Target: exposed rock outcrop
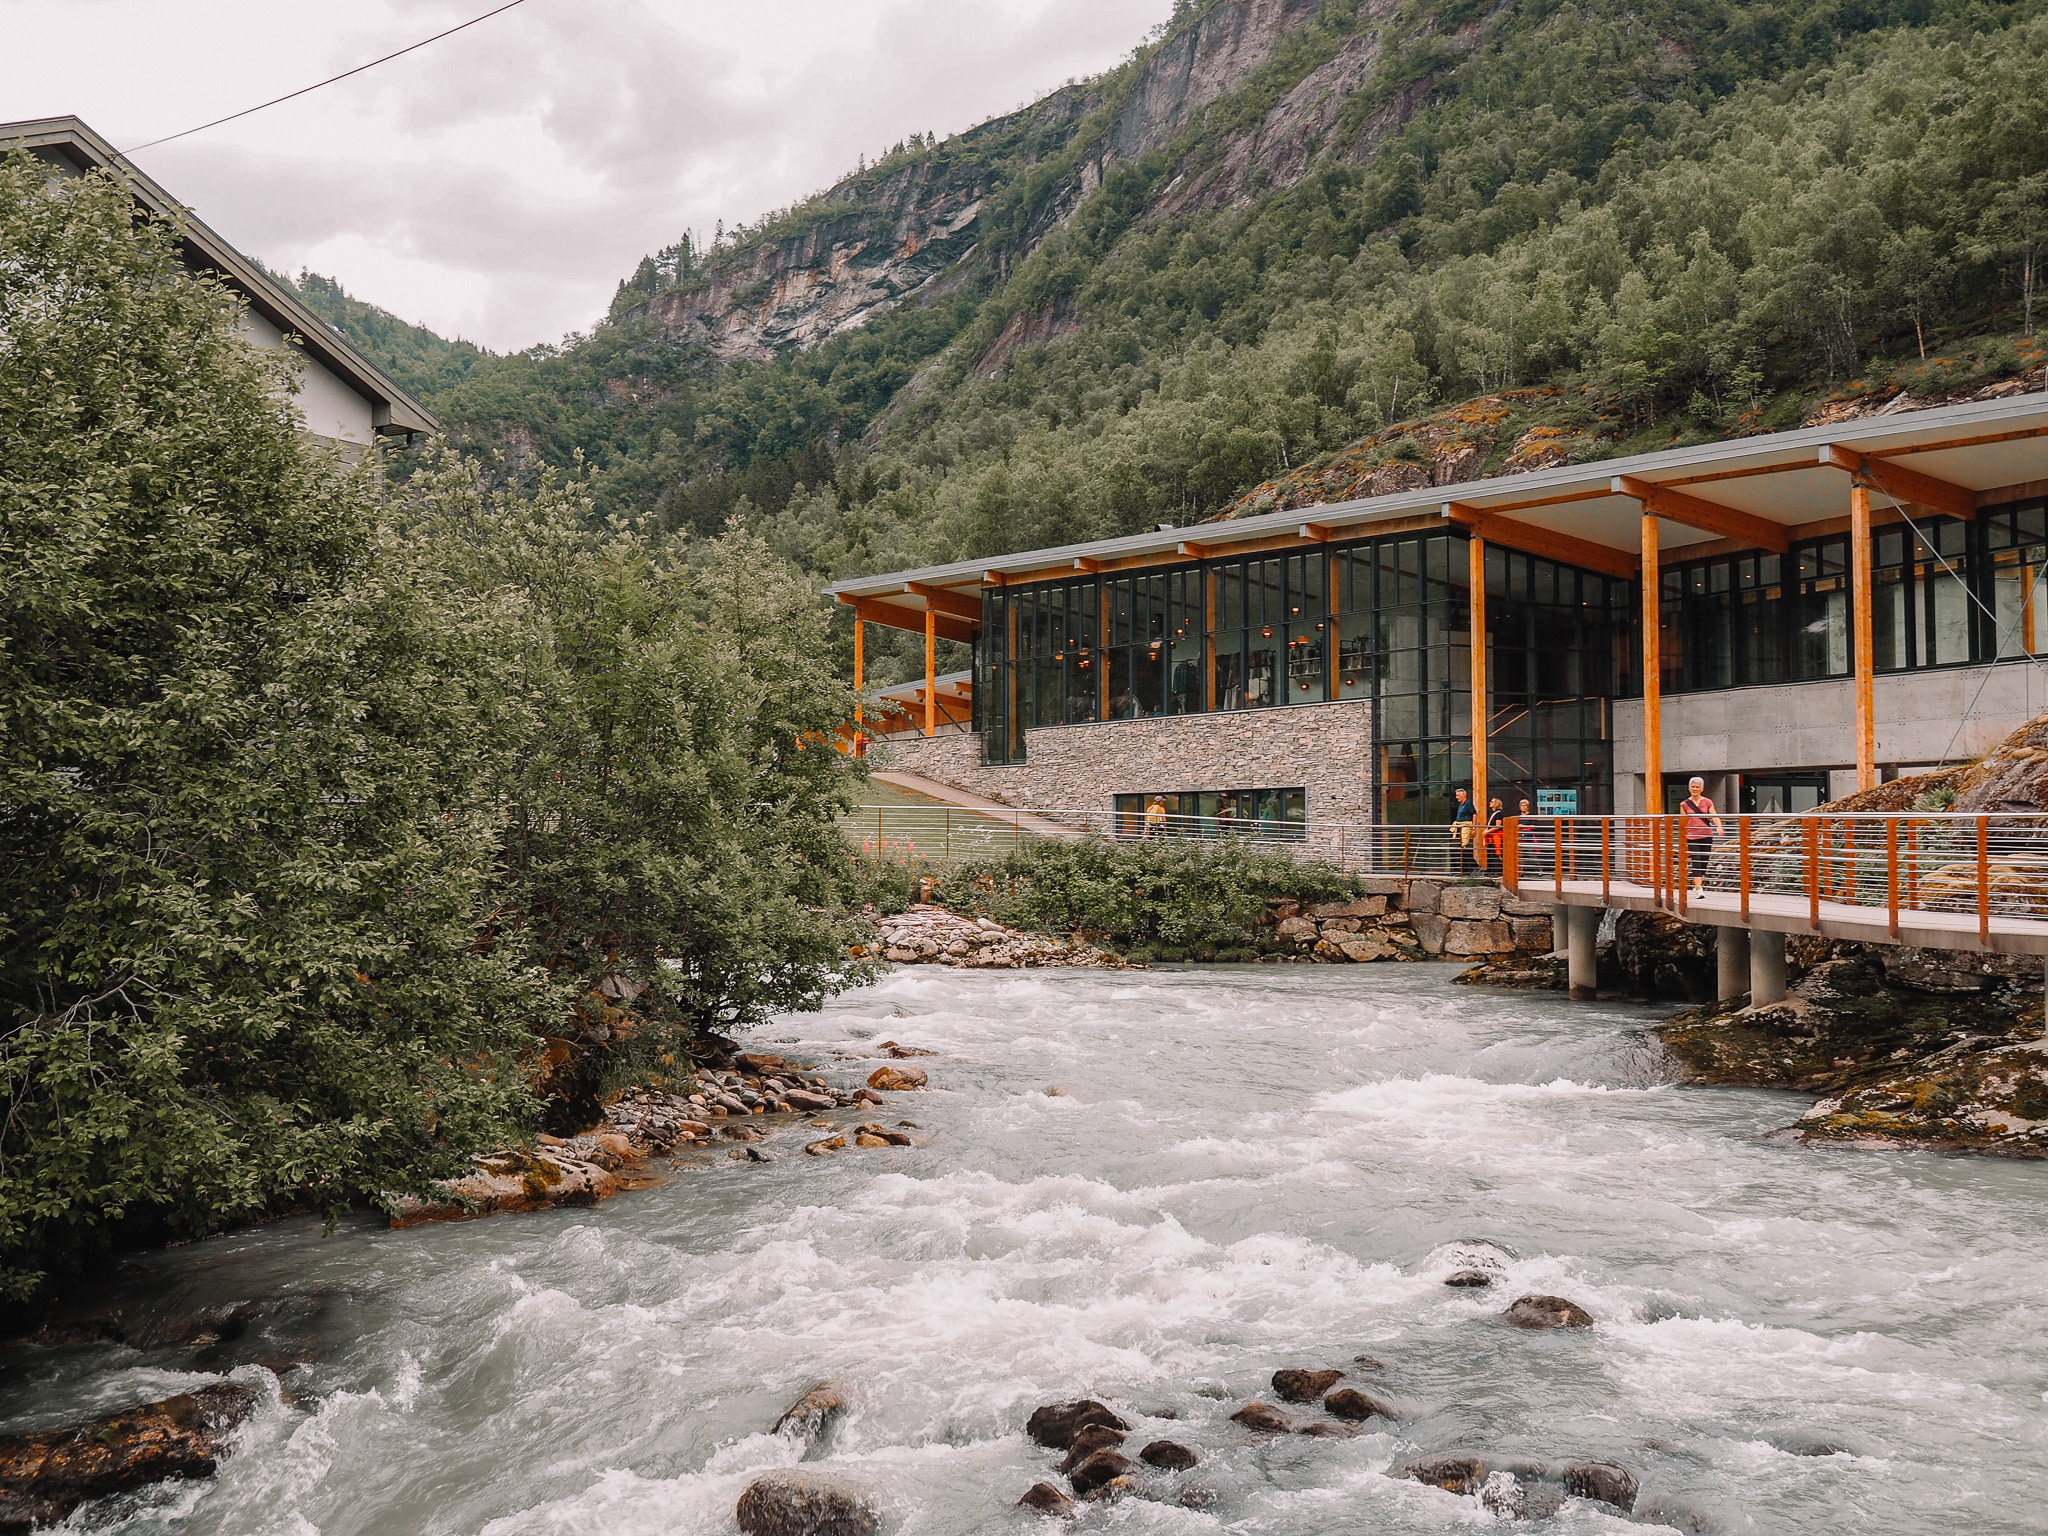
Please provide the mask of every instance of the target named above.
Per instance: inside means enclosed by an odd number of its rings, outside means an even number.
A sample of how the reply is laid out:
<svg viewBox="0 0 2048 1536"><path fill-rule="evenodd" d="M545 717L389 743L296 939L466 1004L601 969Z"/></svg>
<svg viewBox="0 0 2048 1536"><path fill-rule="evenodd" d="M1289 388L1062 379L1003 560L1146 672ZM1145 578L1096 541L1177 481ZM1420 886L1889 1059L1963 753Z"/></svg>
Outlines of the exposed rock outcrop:
<svg viewBox="0 0 2048 1536"><path fill-rule="evenodd" d="M0 1439L0 1533L17 1533L62 1521L82 1503L160 1481L211 1477L236 1427L252 1413L259 1399L254 1388L237 1383L223 1383L62 1428Z"/></svg>
<svg viewBox="0 0 2048 1536"><path fill-rule="evenodd" d="M768 1473L756 1479L741 1495L735 1512L739 1529L748 1536L875 1536L881 1525L878 1508L866 1492L841 1478L816 1473L785 1470Z"/></svg>

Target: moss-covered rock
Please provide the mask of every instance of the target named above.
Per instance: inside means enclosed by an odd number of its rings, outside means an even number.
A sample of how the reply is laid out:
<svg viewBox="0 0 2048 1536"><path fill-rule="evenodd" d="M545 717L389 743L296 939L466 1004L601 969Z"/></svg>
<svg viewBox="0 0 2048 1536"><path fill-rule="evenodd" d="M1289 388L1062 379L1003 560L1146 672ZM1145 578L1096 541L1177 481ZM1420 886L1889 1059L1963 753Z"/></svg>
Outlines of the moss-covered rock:
<svg viewBox="0 0 2048 1536"><path fill-rule="evenodd" d="M2012 1043L1988 1048L1966 1039L1879 1081L1816 1103L1795 1127L1803 1143L1875 1147L1928 1147L2027 1158L2048 1158L2048 1042Z"/></svg>

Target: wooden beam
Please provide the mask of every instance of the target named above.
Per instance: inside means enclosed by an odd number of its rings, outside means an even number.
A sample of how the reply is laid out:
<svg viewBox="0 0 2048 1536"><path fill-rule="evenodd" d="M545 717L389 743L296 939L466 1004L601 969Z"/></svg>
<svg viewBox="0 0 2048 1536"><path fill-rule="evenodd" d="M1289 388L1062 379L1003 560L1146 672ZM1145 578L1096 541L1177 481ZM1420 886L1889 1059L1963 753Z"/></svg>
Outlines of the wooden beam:
<svg viewBox="0 0 2048 1536"><path fill-rule="evenodd" d="M1663 815L1661 740L1661 589L1658 517L1646 508L1641 518L1641 591L1643 675L1642 684L1646 814Z"/></svg>
<svg viewBox="0 0 2048 1536"><path fill-rule="evenodd" d="M904 594L920 597L928 607L942 614L972 621L978 624L982 617L983 609L980 601L945 589L918 582L903 583Z"/></svg>
<svg viewBox="0 0 2048 1536"><path fill-rule="evenodd" d="M860 598L852 601L858 619L914 633L923 633L927 626L927 614L934 620L938 637L970 644L975 637L975 626L952 616L906 608L869 598Z"/></svg>
<svg viewBox="0 0 2048 1536"><path fill-rule="evenodd" d="M1442 515L1481 535L1489 542L1623 579L1632 579L1638 574L1635 554L1460 503L1444 503Z"/></svg>
<svg viewBox="0 0 2048 1536"><path fill-rule="evenodd" d="M1104 562L1088 557L1075 557L1072 562L1072 569L1091 574L1099 574L1106 568Z"/></svg>
<svg viewBox="0 0 2048 1536"><path fill-rule="evenodd" d="M1298 538L1328 543L1333 537L1332 530L1324 525L1312 522L1305 522L1298 527Z"/></svg>
<svg viewBox="0 0 2048 1536"><path fill-rule="evenodd" d="M984 571L981 579L983 586L1000 588L1010 584L1014 578L1004 573L992 571Z"/></svg>
<svg viewBox="0 0 2048 1536"><path fill-rule="evenodd" d="M1469 630L1468 634L1472 772L1475 825L1474 855L1481 870L1486 868L1485 832L1488 819L1489 694L1488 690L1485 538L1476 531L1468 540Z"/></svg>
<svg viewBox="0 0 2048 1536"><path fill-rule="evenodd" d="M925 712L924 735L929 738L936 734L936 649L938 612L927 608L925 615Z"/></svg>
<svg viewBox="0 0 2048 1536"><path fill-rule="evenodd" d="M1203 559L1208 558L1210 551L1209 546L1193 541L1184 540L1177 543L1177 553L1182 556L1195 559Z"/></svg>
<svg viewBox="0 0 2048 1536"><path fill-rule="evenodd" d="M853 627L853 681L856 694L854 721L854 751L856 756L864 756L865 739L864 730L863 707L858 696L864 688L864 633L865 625L856 608Z"/></svg>
<svg viewBox="0 0 2048 1536"><path fill-rule="evenodd" d="M1975 492L1912 469L1835 445L1825 445L1818 451L1821 465L1847 471L1860 487L1878 490L1898 502L1919 504L1964 520L1974 520L1978 504Z"/></svg>
<svg viewBox="0 0 2048 1536"><path fill-rule="evenodd" d="M1870 490L1860 476L1850 489L1853 661L1855 686L1858 792L1874 789L1877 782L1874 755L1874 665L1872 543L1870 520Z"/></svg>
<svg viewBox="0 0 2048 1536"><path fill-rule="evenodd" d="M1790 549L1789 531L1784 525L1624 474L1609 481L1612 492L1638 501L1645 510L1673 522L1736 540L1748 547L1763 548L1782 555Z"/></svg>

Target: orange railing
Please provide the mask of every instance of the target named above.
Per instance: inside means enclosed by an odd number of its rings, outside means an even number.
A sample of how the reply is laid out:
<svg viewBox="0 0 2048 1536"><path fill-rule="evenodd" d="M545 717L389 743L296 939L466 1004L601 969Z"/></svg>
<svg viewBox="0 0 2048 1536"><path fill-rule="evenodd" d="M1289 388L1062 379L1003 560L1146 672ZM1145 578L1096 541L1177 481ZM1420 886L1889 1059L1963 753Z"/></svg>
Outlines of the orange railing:
<svg viewBox="0 0 2048 1536"><path fill-rule="evenodd" d="M1533 896L1564 896L1566 883L1597 882L1604 903L1622 886L1650 895L1653 905L1685 916L1697 894L1732 896L1745 923L1758 896L1786 897L1803 906L1810 927L1821 928L1823 904L1883 911L1891 935L1898 936L1902 913L1973 913L1980 941L1988 938L1992 917L2048 919L2048 814L2025 812L1961 814L1938 812L1809 814L1718 816L1714 836L1694 837L1703 822L1690 816L1530 817L1509 820L1502 853L1504 884Z"/></svg>

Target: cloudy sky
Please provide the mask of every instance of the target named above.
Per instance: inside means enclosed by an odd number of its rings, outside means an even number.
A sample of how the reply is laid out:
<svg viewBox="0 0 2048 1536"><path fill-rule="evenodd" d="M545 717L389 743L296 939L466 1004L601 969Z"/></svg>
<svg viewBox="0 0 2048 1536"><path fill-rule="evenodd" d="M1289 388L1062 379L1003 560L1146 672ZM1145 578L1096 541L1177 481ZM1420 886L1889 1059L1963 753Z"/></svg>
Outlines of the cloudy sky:
<svg viewBox="0 0 2048 1536"><path fill-rule="evenodd" d="M953 133L1118 62L1173 10L1169 0L527 0L512 11L377 70L223 127L137 154L136 162L242 250L283 271L309 267L407 318L501 351L587 328L640 257L691 231L747 222L816 191L913 132ZM489 0L0 0L0 121L76 114L125 149L281 95L492 9Z"/></svg>

